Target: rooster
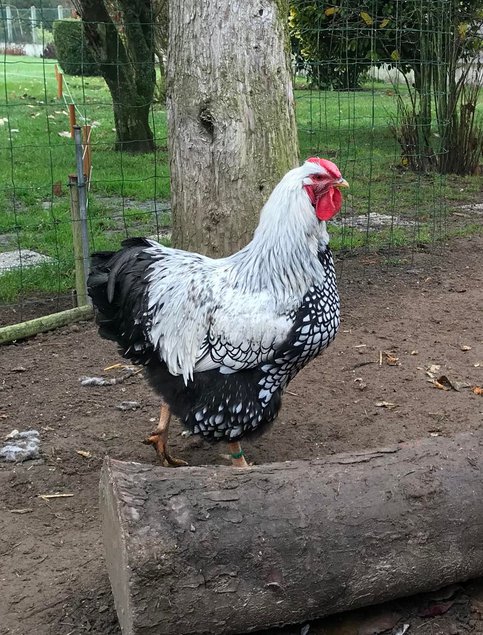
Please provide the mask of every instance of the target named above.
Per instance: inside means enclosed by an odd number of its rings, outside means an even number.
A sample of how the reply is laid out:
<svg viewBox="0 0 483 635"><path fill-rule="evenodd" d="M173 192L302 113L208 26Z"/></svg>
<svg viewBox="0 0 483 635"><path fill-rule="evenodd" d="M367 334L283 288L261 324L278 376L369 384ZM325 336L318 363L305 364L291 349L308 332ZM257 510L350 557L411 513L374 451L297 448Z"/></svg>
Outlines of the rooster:
<svg viewBox="0 0 483 635"><path fill-rule="evenodd" d="M150 239L132 238L123 241L120 251L94 253L87 288L96 309L100 335L117 342L124 357L144 366L151 385L163 397L159 424L146 441L154 446L161 461L168 466L187 465L169 454L167 439L171 412L178 416L188 431L210 441L227 441L234 467L248 466L240 445L241 438L262 430L277 417L285 389L298 372L332 342L339 327L339 300L326 222L340 210L342 203L340 188L348 186L336 165L328 160L312 158L287 173L273 191L263 209L252 241L240 251L226 258L214 259L198 254L165 247Z"/></svg>

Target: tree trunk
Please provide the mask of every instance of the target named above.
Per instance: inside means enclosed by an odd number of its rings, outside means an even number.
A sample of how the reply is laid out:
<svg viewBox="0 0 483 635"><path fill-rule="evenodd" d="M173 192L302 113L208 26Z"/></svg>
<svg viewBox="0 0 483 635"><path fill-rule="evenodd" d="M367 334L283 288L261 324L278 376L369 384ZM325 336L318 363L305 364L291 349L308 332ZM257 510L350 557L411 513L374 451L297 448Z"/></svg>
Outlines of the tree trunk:
<svg viewBox="0 0 483 635"><path fill-rule="evenodd" d="M108 9L105 0L76 0L75 4L83 20L88 46L98 64L112 96L116 134L115 149L133 153L154 151L154 140L149 124L150 109L154 94L155 82L153 19L150 0L117 0L114 6L110 4L111 13ZM119 10L113 13L113 7Z"/></svg>
<svg viewBox="0 0 483 635"><path fill-rule="evenodd" d="M288 35L285 30L288 8L287 0L238 0L228 3L224 0L180 0L170 4L170 26L167 77L167 93L173 224L173 242L178 247L215 256L228 255L245 245L251 238L258 221L259 213L273 188L285 173L298 163L298 150L290 67Z"/></svg>
<svg viewBox="0 0 483 635"><path fill-rule="evenodd" d="M483 522L483 431L447 438L429 439L380 450L334 456L320 460L287 462L242 469L223 467L201 467L170 469L106 459L102 473L100 491L106 561L123 635L178 635L243 633L282 624L304 622L321 616L437 588L483 574L483 542L480 535Z"/></svg>
<svg viewBox="0 0 483 635"><path fill-rule="evenodd" d="M115 150L133 153L145 153L154 151L154 140L152 132L149 125L150 107L151 102L140 104L140 99L138 94L131 94L127 91L117 91L117 86L111 88L111 93L114 97L116 93L120 101L113 101L116 132L116 137ZM154 91L150 98L152 100ZM107 82L110 87L111 83Z"/></svg>
<svg viewBox="0 0 483 635"><path fill-rule="evenodd" d="M168 47L169 17L168 11L169 7L168 0L153 0L154 7L155 29L155 53L158 59L158 65L160 74L156 92L156 97L158 101L164 104L166 100L166 52Z"/></svg>

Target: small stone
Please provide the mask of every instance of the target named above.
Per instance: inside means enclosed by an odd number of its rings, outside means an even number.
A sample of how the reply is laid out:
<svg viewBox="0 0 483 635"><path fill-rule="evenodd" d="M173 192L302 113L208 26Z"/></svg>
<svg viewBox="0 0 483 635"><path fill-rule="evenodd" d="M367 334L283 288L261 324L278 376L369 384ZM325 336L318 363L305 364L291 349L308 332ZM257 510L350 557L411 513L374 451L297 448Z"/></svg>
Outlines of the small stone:
<svg viewBox="0 0 483 635"><path fill-rule="evenodd" d="M137 401L122 401L116 408L122 411L135 410L136 410L141 407L141 404Z"/></svg>

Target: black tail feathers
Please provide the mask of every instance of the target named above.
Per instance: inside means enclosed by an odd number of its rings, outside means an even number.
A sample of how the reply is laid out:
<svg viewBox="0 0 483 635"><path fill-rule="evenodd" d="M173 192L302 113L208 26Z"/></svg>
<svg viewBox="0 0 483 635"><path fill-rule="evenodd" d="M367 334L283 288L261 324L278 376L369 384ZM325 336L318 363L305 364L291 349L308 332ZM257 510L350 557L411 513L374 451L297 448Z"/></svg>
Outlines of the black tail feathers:
<svg viewBox="0 0 483 635"><path fill-rule="evenodd" d="M123 347L126 335L132 333L134 328L133 321L137 314L141 312L141 303L145 286L144 277L150 258L141 256L141 252L153 245L146 238L128 238L122 242L122 248L116 252L102 251L92 254L91 261L91 270L87 280L88 292L97 311L96 320L99 326L99 333L103 338L115 340Z"/></svg>

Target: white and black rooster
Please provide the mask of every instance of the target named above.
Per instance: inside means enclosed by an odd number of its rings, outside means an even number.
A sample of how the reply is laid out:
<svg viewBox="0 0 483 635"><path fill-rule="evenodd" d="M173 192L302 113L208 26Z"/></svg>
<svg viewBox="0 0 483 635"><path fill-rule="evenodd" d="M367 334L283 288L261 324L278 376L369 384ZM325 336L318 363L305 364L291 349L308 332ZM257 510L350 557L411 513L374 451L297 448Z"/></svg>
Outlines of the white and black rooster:
<svg viewBox="0 0 483 635"><path fill-rule="evenodd" d="M326 159L310 158L302 166L288 172L274 190L263 208L253 239L245 248L229 257L218 259L166 247L146 238L126 239L119 251L94 254L88 283L89 293L96 308L100 336L117 341L123 355L135 363L144 365L151 384L163 399L159 425L146 441L153 444L164 465L186 465L170 455L166 444L171 413L175 413L189 431L211 441L228 441L233 465L243 467L247 465L239 442L242 438L262 429L277 417L283 392L299 371L334 340L339 324L339 299L326 222L341 209L342 198L339 188L348 186L336 165Z"/></svg>

